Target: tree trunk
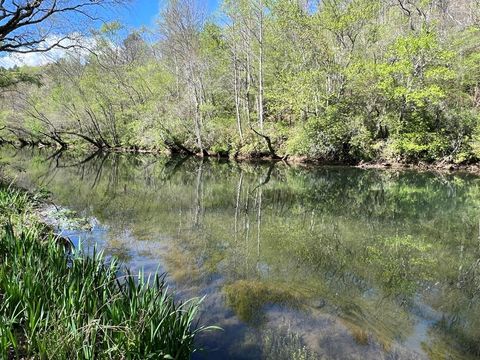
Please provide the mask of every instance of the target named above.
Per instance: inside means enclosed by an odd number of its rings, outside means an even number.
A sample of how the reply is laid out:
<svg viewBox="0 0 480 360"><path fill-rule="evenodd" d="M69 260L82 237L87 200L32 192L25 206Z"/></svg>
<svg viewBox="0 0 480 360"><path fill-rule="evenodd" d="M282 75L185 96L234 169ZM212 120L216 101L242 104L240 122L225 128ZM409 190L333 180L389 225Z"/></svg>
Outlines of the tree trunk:
<svg viewBox="0 0 480 360"><path fill-rule="evenodd" d="M195 97L195 110L194 119L195 133L197 141L197 145L199 149L200 155L203 156L204 154L204 150L201 135L201 119L200 108L200 104L197 97Z"/></svg>
<svg viewBox="0 0 480 360"><path fill-rule="evenodd" d="M238 130L240 139L242 144L244 143L243 134L241 121L240 110L240 96L239 92L238 75L237 53L236 46L235 46L233 51L234 59L233 57L234 73L234 84L235 90L234 88L235 101L236 117Z"/></svg>
<svg viewBox="0 0 480 360"><path fill-rule="evenodd" d="M263 0L260 0L259 7L259 39L258 37L259 45L259 78L258 101L258 105L259 127L263 131L264 126L264 116L263 91L264 93L263 84L263 58L264 54L263 37Z"/></svg>

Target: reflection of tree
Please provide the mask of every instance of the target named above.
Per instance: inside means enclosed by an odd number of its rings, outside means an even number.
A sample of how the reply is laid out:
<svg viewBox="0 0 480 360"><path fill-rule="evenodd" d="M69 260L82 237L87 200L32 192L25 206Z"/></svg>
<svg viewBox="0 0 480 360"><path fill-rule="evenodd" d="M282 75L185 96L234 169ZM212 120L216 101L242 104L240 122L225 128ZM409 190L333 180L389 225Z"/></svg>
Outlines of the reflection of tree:
<svg viewBox="0 0 480 360"><path fill-rule="evenodd" d="M275 163L272 162L269 167L266 175L262 183L257 186L254 190L258 193L256 195L257 217L257 271L259 271L260 261L261 236L262 213L263 187L270 182L272 173L275 166Z"/></svg>
<svg viewBox="0 0 480 360"><path fill-rule="evenodd" d="M91 163L91 164L95 164L94 160L98 157L104 156L104 157L108 156L108 154L103 152L100 150L98 150L88 155L83 159L79 161L78 162L75 158L73 163L67 164L60 164L59 161L62 156L65 152L66 151L61 150L54 154L58 154L56 157L56 167L59 168L82 168L84 164Z"/></svg>
<svg viewBox="0 0 480 360"><path fill-rule="evenodd" d="M108 157L108 153L104 153L104 154L105 155L101 156L101 160L98 164L97 171L96 169L94 180L91 186L92 189L94 189L97 185L102 176L103 171L105 163ZM110 172L114 174L116 172ZM112 168L115 169L115 167Z"/></svg>
<svg viewBox="0 0 480 360"><path fill-rule="evenodd" d="M178 156L170 158L169 158L167 162L163 165L162 173L164 174L164 179L166 180L170 179L176 175L179 171L181 171L186 161L190 159L190 157L184 156Z"/></svg>
<svg viewBox="0 0 480 360"><path fill-rule="evenodd" d="M264 178L260 184L255 187L252 191L252 193L267 184L268 184L271 179L271 176L273 171L275 167L275 163L272 162L269 166L268 170L265 177Z"/></svg>
<svg viewBox="0 0 480 360"><path fill-rule="evenodd" d="M196 183L195 194L195 199L194 222L194 228L198 228L201 224L201 218L203 211L203 198L204 194L203 187L203 178L204 162L203 158L199 163L197 171Z"/></svg>
<svg viewBox="0 0 480 360"><path fill-rule="evenodd" d="M261 234L262 209L262 200L263 192L261 186L257 191L257 197L256 201L257 209L257 271L259 270L260 254Z"/></svg>
<svg viewBox="0 0 480 360"><path fill-rule="evenodd" d="M59 166L59 162L60 158L62 155L64 151L64 149L60 148L51 155L47 157L45 161L53 160L51 161L53 162L54 160L57 168Z"/></svg>
<svg viewBox="0 0 480 360"><path fill-rule="evenodd" d="M244 213L244 219L245 237L244 252L245 266L245 270L244 268L245 273L248 273L248 247L250 232L250 218L249 214L250 206L250 184L248 184L246 194Z"/></svg>
<svg viewBox="0 0 480 360"><path fill-rule="evenodd" d="M243 164L239 172L229 164L191 159L156 159L112 154L107 158L99 156L74 168L64 165L79 163L65 153L59 158L60 168L56 168L56 161L38 162L39 153L22 153L11 164L28 169L18 177L33 181L43 181L37 174L49 174L49 187L60 203L78 210L91 209L99 220L117 230L116 237L122 240L122 229L129 229L129 234L119 246L129 249L136 241L166 239L170 256L180 260L169 262L168 272L183 271L179 279L189 279L189 273L181 263L192 264L201 280L215 273L231 288L233 296L240 292L238 281L243 281L244 312L248 313L248 304L259 303L258 312L264 312L267 304L285 304L284 298L294 298L309 310L316 303L324 304L319 311L328 311L344 320L354 332L375 334L388 344L409 335L413 329L410 314L413 299L421 295L427 305L443 314L449 325L438 329L461 345L478 339L480 300L478 272L473 266L479 257L478 228L479 180L466 175L444 176L440 179L435 175L423 173L399 173L330 168L308 169ZM459 254L459 245L465 246ZM95 178L95 188L90 187Z"/></svg>
<svg viewBox="0 0 480 360"><path fill-rule="evenodd" d="M238 229L238 220L240 212L241 195L243 184L244 174L241 170L240 175L240 177L238 181L236 192L235 214L234 221L234 229L235 243L237 243Z"/></svg>

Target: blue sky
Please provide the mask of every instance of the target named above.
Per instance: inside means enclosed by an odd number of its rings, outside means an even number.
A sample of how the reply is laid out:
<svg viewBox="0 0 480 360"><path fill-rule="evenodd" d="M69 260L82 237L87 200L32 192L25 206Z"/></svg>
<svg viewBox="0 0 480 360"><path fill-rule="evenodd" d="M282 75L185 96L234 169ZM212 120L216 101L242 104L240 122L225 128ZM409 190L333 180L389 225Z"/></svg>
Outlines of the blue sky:
<svg viewBox="0 0 480 360"><path fill-rule="evenodd" d="M163 6L164 6L167 0L131 0L131 3L124 7L118 7L101 10L99 14L101 18L107 21L119 20L127 29L138 29L144 27L155 27L155 23ZM0 67L10 68L14 66L20 66L24 65L31 66L38 66L47 64L57 60L65 55L66 51L58 48L46 53L10 54L0 54ZM219 9L222 0L197 0L200 6L204 6L208 15L214 15L215 11ZM97 26L100 26L100 21Z"/></svg>
<svg viewBox="0 0 480 360"><path fill-rule="evenodd" d="M137 28L144 26L153 26L161 8L166 2L165 0L132 0L134 1L125 8L114 11L119 13L110 15L114 18L116 17L128 27ZM198 0L200 3L205 4L206 9L209 14L213 13L219 8L221 0Z"/></svg>

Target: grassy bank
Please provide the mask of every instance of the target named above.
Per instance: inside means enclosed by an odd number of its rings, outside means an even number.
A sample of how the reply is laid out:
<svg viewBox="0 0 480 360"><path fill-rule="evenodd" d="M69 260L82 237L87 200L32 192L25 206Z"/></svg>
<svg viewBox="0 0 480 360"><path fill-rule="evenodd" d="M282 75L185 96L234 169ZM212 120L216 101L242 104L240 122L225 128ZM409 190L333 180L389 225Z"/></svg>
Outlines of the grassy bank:
<svg viewBox="0 0 480 360"><path fill-rule="evenodd" d="M37 220L34 211L35 199L25 193L0 186L0 359L29 358L60 359L188 359L195 348L195 336L206 328L198 328L195 321L200 301L194 300L181 304L173 300L160 276L146 277L142 274L133 277L127 269L123 269L115 260L106 262L100 253L87 257L78 252L68 253L55 236Z"/></svg>

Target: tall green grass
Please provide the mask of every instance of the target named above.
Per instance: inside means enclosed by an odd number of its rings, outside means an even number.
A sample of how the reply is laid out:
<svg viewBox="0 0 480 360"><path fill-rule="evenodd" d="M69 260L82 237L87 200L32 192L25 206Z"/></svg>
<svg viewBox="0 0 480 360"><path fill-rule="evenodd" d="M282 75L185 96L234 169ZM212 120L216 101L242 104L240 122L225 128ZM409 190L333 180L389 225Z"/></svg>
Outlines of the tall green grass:
<svg viewBox="0 0 480 360"><path fill-rule="evenodd" d="M196 299L183 303L176 303L167 289L162 277L157 275L147 277L142 273L134 277L128 270L122 269L116 261L112 260L107 263L102 255L84 256L80 253L68 254L52 234L46 234L43 226L29 218L29 208L31 201L28 195L10 189L0 188L0 205L2 228L0 232L0 359L26 358L56 359L188 359L195 349L195 336L206 328L198 327L196 321L200 300Z"/></svg>

